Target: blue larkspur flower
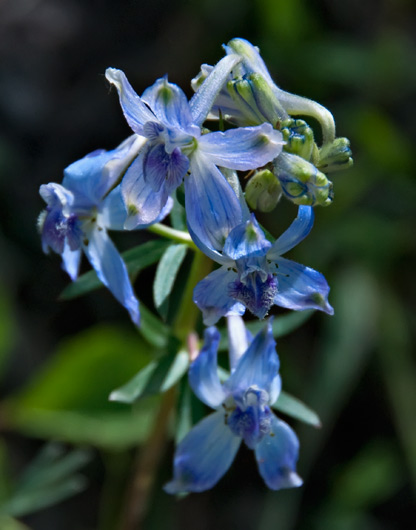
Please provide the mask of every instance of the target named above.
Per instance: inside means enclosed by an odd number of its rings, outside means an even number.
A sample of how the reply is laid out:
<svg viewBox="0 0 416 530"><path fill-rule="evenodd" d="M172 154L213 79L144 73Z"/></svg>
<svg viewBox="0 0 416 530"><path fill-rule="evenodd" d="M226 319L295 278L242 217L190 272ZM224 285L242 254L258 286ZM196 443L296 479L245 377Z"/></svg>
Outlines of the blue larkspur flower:
<svg viewBox="0 0 416 530"><path fill-rule="evenodd" d="M215 324L221 316L233 314L242 315L246 308L258 318L264 318L273 304L294 310L317 309L333 315L333 309L328 302L329 287L323 275L313 269L284 258L281 255L293 248L308 235L313 225L314 214L311 206L299 206L298 215L289 228L272 244L266 237L252 213L251 218L244 214L245 220L236 224L229 233L222 248L212 246L208 238L200 239L191 232L195 242L201 250L222 266L211 273L195 286L193 300L202 311L205 325Z"/></svg>
<svg viewBox="0 0 416 530"><path fill-rule="evenodd" d="M82 251L85 253L100 280L129 312L133 322L139 324L140 317L138 301L133 291L124 262L107 233L107 229L122 230L127 215L121 198L119 180L143 146L144 138L134 134L115 149L110 151L98 150L73 163L65 169L62 184L52 183L40 186L40 194L47 204L46 210L41 214L39 226L41 233L43 251L47 253L50 249L62 256L64 270L68 273L72 280L77 279ZM167 214L172 204L170 200L160 217Z"/></svg>
<svg viewBox="0 0 416 530"><path fill-rule="evenodd" d="M127 121L134 132L146 137L148 141L142 152L126 173L121 188L128 215L125 227L130 228L152 221L158 216L168 196L185 180L185 204L188 222L197 236L202 230L215 242L224 241L231 222L229 212L234 211L238 205L238 200L232 188L218 167L240 170L248 170L263 166L281 153L283 143L281 131L273 130L270 124L228 130L224 132L202 132L201 127L231 68L241 59L231 54L221 60L212 71L198 92L189 102L181 89L164 78L158 80L139 97L131 87L122 71L112 68L107 69L106 78L117 88L121 106Z"/></svg>
<svg viewBox="0 0 416 530"><path fill-rule="evenodd" d="M254 451L259 471L267 486L274 490L301 486L302 481L295 471L298 458L299 442L292 429L272 412L271 406L278 398L281 386L278 357L270 323L252 339L245 331L243 322L238 320L229 325L230 342L231 376L221 385L217 370L217 352L220 336L215 326L205 330L205 343L199 355L190 367L189 382L198 398L216 411L193 427L177 447L174 458L173 479L164 488L168 493L201 492L213 487L228 470L242 441Z"/></svg>

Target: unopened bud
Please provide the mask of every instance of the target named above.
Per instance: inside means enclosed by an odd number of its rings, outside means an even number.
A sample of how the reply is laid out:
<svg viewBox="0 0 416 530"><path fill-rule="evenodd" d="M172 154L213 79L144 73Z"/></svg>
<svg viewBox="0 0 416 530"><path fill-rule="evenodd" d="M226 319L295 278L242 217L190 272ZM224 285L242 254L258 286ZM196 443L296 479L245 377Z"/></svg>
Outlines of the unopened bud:
<svg viewBox="0 0 416 530"><path fill-rule="evenodd" d="M313 131L305 121L298 119L289 119L282 122L281 127L281 131L286 144L284 147L284 151L297 155L298 155L308 161L311 160L314 147L314 136Z"/></svg>
<svg viewBox="0 0 416 530"><path fill-rule="evenodd" d="M350 147L350 141L346 138L337 138L332 142L325 145L319 150L319 159L317 163L318 168L326 173L346 169L353 165L352 153Z"/></svg>
<svg viewBox="0 0 416 530"><path fill-rule="evenodd" d="M274 209L282 194L282 188L276 176L270 170L262 170L257 172L248 182L245 191L245 197L247 202L251 208L263 212L269 212Z"/></svg>
<svg viewBox="0 0 416 530"><path fill-rule="evenodd" d="M325 174L320 171L311 163L305 160L299 156L287 153L283 153L273 161L273 167L274 173L279 180L284 194L295 204L315 206L319 205L324 206L331 204L333 197L333 187L332 182L328 180Z"/></svg>

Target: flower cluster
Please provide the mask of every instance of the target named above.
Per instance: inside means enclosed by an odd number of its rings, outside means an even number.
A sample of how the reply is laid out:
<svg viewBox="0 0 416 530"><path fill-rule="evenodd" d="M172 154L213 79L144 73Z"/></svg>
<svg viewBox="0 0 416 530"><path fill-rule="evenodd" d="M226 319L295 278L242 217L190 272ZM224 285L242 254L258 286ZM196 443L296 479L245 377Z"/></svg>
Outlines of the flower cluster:
<svg viewBox="0 0 416 530"><path fill-rule="evenodd" d="M136 326L140 324L139 302L133 290L126 265L106 231L154 229L169 214L179 195L184 196L187 228L197 253L201 252L219 266L194 286L193 301L201 311L206 330L203 348L189 367L189 384L198 398L216 411L195 426L178 445L174 461L174 479L165 486L166 492L202 491L212 487L228 469L242 440L255 452L260 473L268 487L276 489L300 486L302 482L296 472L299 443L292 429L270 411L280 392L279 364L270 320L254 338L245 329L241 316L247 311L262 320L275 305L297 311L312 309L334 313L328 301L329 287L323 275L311 268L282 257L305 238L312 231L315 205L330 205L333 199L333 187L327 175L352 163L348 139L336 138L334 121L330 112L317 103L281 90L273 81L256 47L242 39L234 39L225 46L225 56L214 66L204 65L192 82L194 94L189 101L183 91L164 76L138 96L121 70L108 67L105 77L117 90L122 111L133 134L114 150L97 150L65 168L62 184L52 183L41 186L40 193L47 205L38 222L44 252L51 250L61 255L64 269L75 282L78 276L81 255L83 251L100 280L127 310ZM276 240L261 226L252 210L273 211L282 195L296 205L297 214L290 226ZM230 377L221 384L217 370L218 330L213 326L223 317L228 317L229 332ZM318 145L311 127L298 115L314 117L321 126L322 145ZM207 129L207 120L214 126Z"/></svg>

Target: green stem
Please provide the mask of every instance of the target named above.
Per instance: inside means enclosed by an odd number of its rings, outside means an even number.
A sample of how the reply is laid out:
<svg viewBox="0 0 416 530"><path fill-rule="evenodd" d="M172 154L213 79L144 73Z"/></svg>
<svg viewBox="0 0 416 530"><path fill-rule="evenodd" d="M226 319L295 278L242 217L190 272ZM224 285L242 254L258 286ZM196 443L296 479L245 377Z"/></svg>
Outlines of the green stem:
<svg viewBox="0 0 416 530"><path fill-rule="evenodd" d="M155 223L147 228L148 231L169 239L176 242L185 244L189 246L192 250L196 251L197 249L188 232L177 230L165 225L159 223Z"/></svg>

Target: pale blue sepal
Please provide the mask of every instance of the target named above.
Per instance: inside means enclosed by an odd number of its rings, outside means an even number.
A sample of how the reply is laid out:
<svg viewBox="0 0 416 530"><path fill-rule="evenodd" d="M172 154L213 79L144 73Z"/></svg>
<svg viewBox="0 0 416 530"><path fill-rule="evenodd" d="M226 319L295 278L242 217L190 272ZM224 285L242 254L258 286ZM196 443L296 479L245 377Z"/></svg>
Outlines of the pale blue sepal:
<svg viewBox="0 0 416 530"><path fill-rule="evenodd" d="M271 244L266 238L253 214L252 213L250 220L235 227L226 238L223 253L233 260L238 260L241 258L247 258L257 256L265 256L271 246Z"/></svg>
<svg viewBox="0 0 416 530"><path fill-rule="evenodd" d="M214 324L223 316L233 314L242 315L245 311L245 306L228 295L228 285L237 279L237 273L224 267L211 272L211 273L196 285L193 294L193 301L203 313L204 324L210 326Z"/></svg>
<svg viewBox="0 0 416 530"><path fill-rule="evenodd" d="M128 169L121 184L121 194L126 207L127 216L125 224L125 228L129 230L156 222L167 202L168 196L164 184L157 193L153 189L145 180L143 174L143 163L144 153L140 154L131 165Z"/></svg>
<svg viewBox="0 0 416 530"><path fill-rule="evenodd" d="M174 494L185 492L200 492L211 488L220 480L230 467L241 443L241 438L234 435L224 421L224 411L220 410L211 414L198 423L185 437L179 444L175 453L173 476L173 480L165 485L164 489L167 493Z"/></svg>
<svg viewBox="0 0 416 530"><path fill-rule="evenodd" d="M244 322L241 316L237 315L227 316L227 324L229 348L230 370L232 372L234 371L241 357L245 352L247 350L248 346L252 339L250 332L246 330Z"/></svg>
<svg viewBox="0 0 416 530"><path fill-rule="evenodd" d="M167 77L159 79L150 87L145 90L141 98L153 111L160 122L167 124L173 127L186 128L192 125L192 116L190 110L188 101L183 91L177 85L168 82Z"/></svg>
<svg viewBox="0 0 416 530"><path fill-rule="evenodd" d="M212 248L206 246L197 236L189 225L188 222L187 227L191 237L196 246L207 256L214 261L222 265L228 265L232 266L234 261L225 256L218 251Z"/></svg>
<svg viewBox="0 0 416 530"><path fill-rule="evenodd" d="M255 448L255 453L259 471L267 486L271 489L276 490L301 486L303 482L296 472L296 464L298 459L299 443L297 436L291 428L284 422L280 420L273 414L271 421L271 432L260 441Z"/></svg>
<svg viewBox="0 0 416 530"><path fill-rule="evenodd" d="M83 245L84 251L87 257L101 282L110 290L115 297L128 311L133 322L137 325L139 325L140 318L138 301L134 294L132 286L129 279L126 267L119 253L104 229L98 227L87 233L88 243Z"/></svg>
<svg viewBox="0 0 416 530"><path fill-rule="evenodd" d="M155 117L145 104L132 88L123 71L113 68L107 68L105 76L110 83L116 86L119 96L121 106L126 119L133 131L142 135L144 122L155 121Z"/></svg>
<svg viewBox="0 0 416 530"><path fill-rule="evenodd" d="M65 272L69 275L72 281L76 280L78 276L81 257L81 249L73 250L70 249L69 244L65 241L63 253L61 254L62 258L62 267Z"/></svg>
<svg viewBox="0 0 416 530"><path fill-rule="evenodd" d="M315 270L287 259L279 258L277 262L278 267L277 272L278 286L278 290L274 300L274 304L294 310L318 309L331 315L335 312L327 300L330 288L326 280L323 275Z"/></svg>
<svg viewBox="0 0 416 530"><path fill-rule="evenodd" d="M187 221L192 231L204 245L215 250L222 250L225 241L230 231L242 221L242 210L238 198L225 178L214 164L196 150L191 160L190 173L185 179L185 201L187 216Z"/></svg>
<svg viewBox="0 0 416 530"><path fill-rule="evenodd" d="M215 132L201 136L199 143L199 147L202 152L209 157L211 162L217 165L237 170L245 170L254 169L262 166L269 162L278 156L282 150L284 142L281 132L273 129L270 124L266 123L259 126L230 129L224 132Z"/></svg>
<svg viewBox="0 0 416 530"><path fill-rule="evenodd" d="M228 79L228 77L233 68L241 61L240 57L234 54L226 56L218 62L201 86L191 99L189 103L194 124L201 126L205 120L212 107L217 96Z"/></svg>
<svg viewBox="0 0 416 530"><path fill-rule="evenodd" d="M274 243L268 254L268 258L273 260L295 247L299 243L309 234L313 226L314 220L314 209L310 206L304 206L302 205L298 207L298 215L289 227Z"/></svg>
<svg viewBox="0 0 416 530"><path fill-rule="evenodd" d="M124 230L127 217L127 211L121 193L121 187L119 184L106 198L102 209L101 218L104 225L111 230ZM169 197L165 205L157 218L153 221L147 224L140 224L131 229L143 229L147 228L153 224L161 222L170 212L174 203L173 199Z"/></svg>
<svg viewBox="0 0 416 530"><path fill-rule="evenodd" d="M218 374L217 352L220 336L218 330L214 327L208 327L204 333L204 343L202 348L197 357L191 365L188 373L190 386L199 399L211 408L216 408L226 399L227 395L224 391L219 379Z"/></svg>
<svg viewBox="0 0 416 530"><path fill-rule="evenodd" d="M232 394L240 390L245 390L253 386L266 391L270 395L274 380L278 376L279 366L279 359L276 350L276 343L274 339L271 325L269 321L266 325L254 338L246 352L241 357L234 371L224 385Z"/></svg>

